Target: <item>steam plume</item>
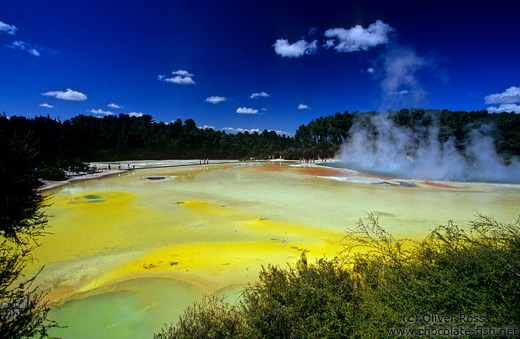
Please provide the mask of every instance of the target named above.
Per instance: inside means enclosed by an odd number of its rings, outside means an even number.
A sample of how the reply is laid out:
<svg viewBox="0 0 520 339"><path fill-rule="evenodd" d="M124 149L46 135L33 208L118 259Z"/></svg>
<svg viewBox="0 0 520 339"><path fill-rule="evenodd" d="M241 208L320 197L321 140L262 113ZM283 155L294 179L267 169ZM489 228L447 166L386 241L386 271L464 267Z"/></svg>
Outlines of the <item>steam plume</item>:
<svg viewBox="0 0 520 339"><path fill-rule="evenodd" d="M431 63L430 61L420 56L411 48L396 45L388 50L384 57L382 72L383 72L380 85L382 92L382 108L396 108L406 106L417 106L426 98L426 94L422 88L418 80L418 73Z"/></svg>
<svg viewBox="0 0 520 339"><path fill-rule="evenodd" d="M496 152L493 139L482 130L472 132L463 154L456 146L455 139L451 138L444 142L439 141L439 127L420 128L415 131L394 124L387 114L377 114L370 119L369 124L357 122L351 128L349 142L343 145L340 155L343 164L347 167L383 175L410 179L497 182L520 182L520 162L516 159L512 159L510 164L506 165L504 161Z"/></svg>

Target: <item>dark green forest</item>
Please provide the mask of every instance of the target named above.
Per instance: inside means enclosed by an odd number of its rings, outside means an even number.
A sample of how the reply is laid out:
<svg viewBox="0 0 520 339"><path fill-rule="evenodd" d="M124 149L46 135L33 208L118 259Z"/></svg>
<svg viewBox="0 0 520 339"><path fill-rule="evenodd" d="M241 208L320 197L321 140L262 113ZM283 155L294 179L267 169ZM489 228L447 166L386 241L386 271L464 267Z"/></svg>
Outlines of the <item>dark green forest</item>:
<svg viewBox="0 0 520 339"><path fill-rule="evenodd" d="M220 159L239 159L253 156L265 158L288 148L294 142L291 138L279 136L274 132L228 134L224 132L198 128L192 119L188 119L183 122L179 119L171 123L155 122L149 114L137 118L122 114L118 116L107 116L103 118L81 115L62 122L48 117L37 117L33 119L22 117L0 118L0 130L20 134L32 133L34 138L38 139L38 148L45 162L59 160L102 161L132 159L195 159L199 158Z"/></svg>
<svg viewBox="0 0 520 339"><path fill-rule="evenodd" d="M301 125L295 133L294 137L282 136L273 131L231 134L218 130L198 128L194 120L190 119L183 121L179 119L172 123L156 122L152 116L132 117L126 115L98 117L82 115L63 121L46 117L27 118L22 116L0 117L0 132L7 135L31 135L37 142L36 146L40 163L44 166L66 166L72 163L92 161L107 161L149 159L248 159L252 157L257 159L274 158L296 159L331 158L338 152L342 143L349 141L351 127L355 124L360 128L373 129L371 117L383 113L371 112L356 112L352 113L346 112L315 119L305 125ZM385 113L396 125L416 131L433 126L439 129L439 139L443 141L453 138L458 148L463 151L471 131L486 126L487 133L493 136L498 154L507 159L513 156L520 156L520 115L513 113L490 114L486 111L458 111L423 109L403 109L399 111L389 111Z"/></svg>

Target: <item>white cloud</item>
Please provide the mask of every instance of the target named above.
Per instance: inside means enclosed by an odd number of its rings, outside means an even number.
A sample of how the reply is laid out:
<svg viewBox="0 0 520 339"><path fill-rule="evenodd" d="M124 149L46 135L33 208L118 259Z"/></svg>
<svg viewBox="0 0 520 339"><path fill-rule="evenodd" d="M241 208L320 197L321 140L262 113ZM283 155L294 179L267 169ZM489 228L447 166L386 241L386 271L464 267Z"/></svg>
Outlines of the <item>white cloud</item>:
<svg viewBox="0 0 520 339"><path fill-rule="evenodd" d="M258 110L252 108L240 107L238 109L237 107L236 113L243 114L257 114L258 112Z"/></svg>
<svg viewBox="0 0 520 339"><path fill-rule="evenodd" d="M116 109L120 109L123 108L123 107L114 103L111 103L107 105L108 107Z"/></svg>
<svg viewBox="0 0 520 339"><path fill-rule="evenodd" d="M375 69L373 68L369 68L365 71L368 73L373 74L375 71Z"/></svg>
<svg viewBox="0 0 520 339"><path fill-rule="evenodd" d="M195 83L191 77L188 77L176 76L174 77L161 79L164 81L176 84L184 85L195 84Z"/></svg>
<svg viewBox="0 0 520 339"><path fill-rule="evenodd" d="M173 71L172 74L176 76L172 77L169 77L169 78L164 75L160 75L158 76L158 80L159 80L171 83L183 85L195 84L194 80L192 78L194 75L184 70L176 70L178 71Z"/></svg>
<svg viewBox="0 0 520 339"><path fill-rule="evenodd" d="M504 92L495 94L487 95L485 99L486 104L511 104L520 102L520 87L515 87L513 86L509 88Z"/></svg>
<svg viewBox="0 0 520 339"><path fill-rule="evenodd" d="M215 127L213 126L205 125L201 127L200 125L198 128L204 130L209 129L213 129L214 131Z"/></svg>
<svg viewBox="0 0 520 339"><path fill-rule="evenodd" d="M132 112L128 114L131 117L142 117L143 115L143 113L139 112Z"/></svg>
<svg viewBox="0 0 520 339"><path fill-rule="evenodd" d="M251 129L237 128L229 127L225 127L221 130L231 133L243 133L247 132L249 133L253 133L255 132L260 133L260 130L258 129Z"/></svg>
<svg viewBox="0 0 520 339"><path fill-rule="evenodd" d="M487 109L489 113L494 113L511 112L520 113L520 105L515 104L520 102L520 87L511 86L513 87L508 88L505 92L488 95L485 98L486 104L499 104L499 107L493 106Z"/></svg>
<svg viewBox="0 0 520 339"><path fill-rule="evenodd" d="M251 129L237 128L229 127L225 127L220 130L222 130L232 134L239 133L246 133L244 132L252 133L256 132L257 133L261 133L260 129ZM277 134L280 135L284 135L289 137L293 137L295 133L291 133L279 130L268 130L269 132L273 131Z"/></svg>
<svg viewBox="0 0 520 339"><path fill-rule="evenodd" d="M279 130L274 130L274 131L276 134L284 136L283 135L290 137L294 137L295 134L293 133L288 132ZM269 130L269 131L273 131L273 130Z"/></svg>
<svg viewBox="0 0 520 339"><path fill-rule="evenodd" d="M49 108L53 108L55 107L46 103L44 103L39 105L41 107Z"/></svg>
<svg viewBox="0 0 520 339"><path fill-rule="evenodd" d="M299 104L298 107L299 110L310 109L308 105L303 104Z"/></svg>
<svg viewBox="0 0 520 339"><path fill-rule="evenodd" d="M324 48L329 49L333 47L334 47L335 43L335 40L331 39L327 40L326 42L323 46Z"/></svg>
<svg viewBox="0 0 520 339"><path fill-rule="evenodd" d="M400 91L396 94L403 95L407 94L410 92L407 90L402 90Z"/></svg>
<svg viewBox="0 0 520 339"><path fill-rule="evenodd" d="M93 114L100 115L112 115L115 113L108 111L107 111L100 109L91 109L89 112Z"/></svg>
<svg viewBox="0 0 520 339"><path fill-rule="evenodd" d="M363 50L367 50L372 47L382 44L386 44L388 41L388 33L394 29L378 19L376 22L370 25L366 29L359 25L357 25L349 29L339 28L328 29L325 33L325 37L333 39L327 40L326 47L334 47L339 52L353 52Z"/></svg>
<svg viewBox="0 0 520 339"><path fill-rule="evenodd" d="M254 93L251 94L250 98L252 99L262 97L269 97L271 96L267 93L263 91L262 92Z"/></svg>
<svg viewBox="0 0 520 339"><path fill-rule="evenodd" d="M310 43L304 40L300 40L293 44L289 44L288 40L284 39L278 39L273 46L275 50L276 54L280 55L283 57L289 57L297 58L302 56L306 54L313 54L317 51L317 39Z"/></svg>
<svg viewBox="0 0 520 339"><path fill-rule="evenodd" d="M18 30L14 25L10 25L1 21L0 22L0 32L6 32L6 33L11 35L15 35L17 30Z"/></svg>
<svg viewBox="0 0 520 339"><path fill-rule="evenodd" d="M56 97L54 98L70 101L83 101L87 99L87 97L85 94L69 89L65 90L67 91L53 91L47 92L41 95Z"/></svg>
<svg viewBox="0 0 520 339"><path fill-rule="evenodd" d="M500 104L500 106L498 107L490 107L487 109L489 113L496 113L509 112L520 113L520 105L514 104Z"/></svg>
<svg viewBox="0 0 520 339"><path fill-rule="evenodd" d="M217 96L211 96L207 98L206 97L205 101L210 103L215 104L226 101L227 99L225 97Z"/></svg>
<svg viewBox="0 0 520 339"><path fill-rule="evenodd" d="M183 70L176 70L178 71L173 71L172 74L175 75L181 76L184 77L191 77L195 76L187 71Z"/></svg>
<svg viewBox="0 0 520 339"><path fill-rule="evenodd" d="M8 45L6 46L13 49L25 51L32 55L36 56L40 56L40 52L32 45L28 43L26 43L22 41L15 41L10 45Z"/></svg>

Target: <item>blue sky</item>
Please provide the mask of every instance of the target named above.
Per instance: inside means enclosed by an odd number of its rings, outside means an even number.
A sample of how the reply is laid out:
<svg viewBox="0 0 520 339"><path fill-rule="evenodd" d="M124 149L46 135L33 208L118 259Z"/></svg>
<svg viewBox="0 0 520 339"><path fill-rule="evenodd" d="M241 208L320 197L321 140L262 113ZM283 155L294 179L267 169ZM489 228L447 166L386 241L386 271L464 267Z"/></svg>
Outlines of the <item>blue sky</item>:
<svg viewBox="0 0 520 339"><path fill-rule="evenodd" d="M62 1L2 0L0 6L0 113L29 116L46 115L64 120L80 114L103 116L107 114L151 114L156 121L169 122L178 118L195 120L198 126L209 126L227 131L265 129L294 133L298 126L315 118L347 110L351 112L419 107L458 110L520 111L520 52L518 16L520 5L517 1L310 1Z"/></svg>

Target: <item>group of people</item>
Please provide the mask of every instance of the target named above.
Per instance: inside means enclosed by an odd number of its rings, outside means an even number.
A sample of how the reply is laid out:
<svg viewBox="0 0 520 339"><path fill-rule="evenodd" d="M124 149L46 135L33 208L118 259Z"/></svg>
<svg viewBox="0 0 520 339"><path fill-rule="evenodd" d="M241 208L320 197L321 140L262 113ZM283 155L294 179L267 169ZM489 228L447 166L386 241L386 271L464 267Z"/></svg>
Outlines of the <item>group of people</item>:
<svg viewBox="0 0 520 339"><path fill-rule="evenodd" d="M98 169L97 165L92 165L94 166L82 166L84 167L76 166L68 166L68 168L67 169L59 168L61 170L66 174L64 175L81 175L97 173L102 171L104 169Z"/></svg>
<svg viewBox="0 0 520 339"><path fill-rule="evenodd" d="M63 172L67 176L76 176L90 174L99 173L107 170L110 171L114 169L122 170L126 168L119 163L117 164L111 164L109 163L106 168L104 167L99 167L96 165L73 166L69 166L66 168L59 167L58 169ZM127 163L126 169L130 170L135 168L135 164ZM39 170L39 168L35 168L35 172Z"/></svg>
<svg viewBox="0 0 520 339"><path fill-rule="evenodd" d="M316 163L317 160L319 163L324 163L328 161L328 159L326 158L323 159L319 158L316 160L317 159L311 158L313 159L300 158L299 161L301 163Z"/></svg>
<svg viewBox="0 0 520 339"><path fill-rule="evenodd" d="M128 170L133 169L135 169L135 164L130 165L130 163L127 163L127 168ZM122 170L123 169L120 163L118 163L117 168L118 170ZM111 164L108 164L108 169L109 171L113 169L112 168ZM114 168L115 170L115 165Z"/></svg>

